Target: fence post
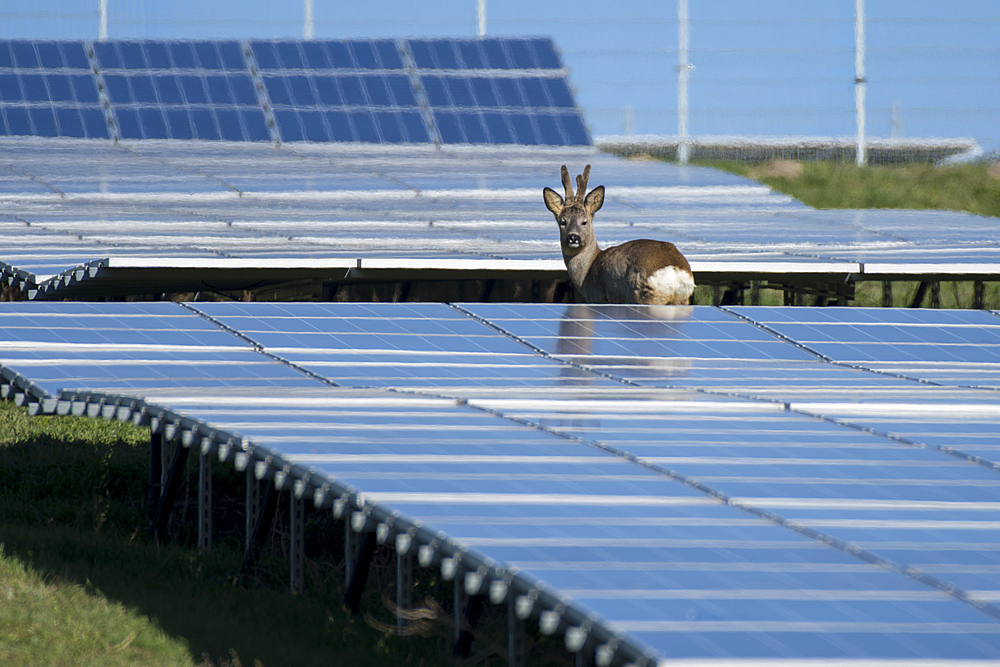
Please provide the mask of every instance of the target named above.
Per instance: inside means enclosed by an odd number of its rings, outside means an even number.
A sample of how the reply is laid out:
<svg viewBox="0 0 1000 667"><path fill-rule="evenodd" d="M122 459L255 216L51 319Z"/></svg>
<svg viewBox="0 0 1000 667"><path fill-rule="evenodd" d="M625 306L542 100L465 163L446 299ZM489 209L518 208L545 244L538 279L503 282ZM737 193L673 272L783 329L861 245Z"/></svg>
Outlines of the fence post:
<svg viewBox="0 0 1000 667"><path fill-rule="evenodd" d="M859 167L867 165L866 136L866 108L865 104L866 92L865 53L865 0L855 0L856 15L855 20L855 65L856 75L855 84L856 120L856 162Z"/></svg>
<svg viewBox="0 0 1000 667"><path fill-rule="evenodd" d="M303 0L304 19L303 30L303 40L312 40L314 37L314 4L313 0Z"/></svg>
<svg viewBox="0 0 1000 667"><path fill-rule="evenodd" d="M106 41L108 37L108 21L107 0L99 0L99 32L98 41Z"/></svg>
<svg viewBox="0 0 1000 667"><path fill-rule="evenodd" d="M688 0L678 0L678 63L677 67L678 85L678 138L677 159L682 164L687 164L690 157L690 148L688 134L688 82L691 66L688 62L689 40L689 23Z"/></svg>

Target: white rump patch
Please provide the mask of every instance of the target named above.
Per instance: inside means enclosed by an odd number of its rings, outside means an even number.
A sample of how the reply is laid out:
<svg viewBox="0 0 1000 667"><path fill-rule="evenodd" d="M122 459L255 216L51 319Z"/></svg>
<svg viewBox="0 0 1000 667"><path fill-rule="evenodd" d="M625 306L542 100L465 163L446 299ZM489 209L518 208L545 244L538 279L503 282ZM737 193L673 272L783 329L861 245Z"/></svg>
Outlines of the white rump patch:
<svg viewBox="0 0 1000 667"><path fill-rule="evenodd" d="M648 287L658 296L658 300L668 303L686 303L694 291L695 286L692 274L673 266L667 266L656 271L647 279Z"/></svg>

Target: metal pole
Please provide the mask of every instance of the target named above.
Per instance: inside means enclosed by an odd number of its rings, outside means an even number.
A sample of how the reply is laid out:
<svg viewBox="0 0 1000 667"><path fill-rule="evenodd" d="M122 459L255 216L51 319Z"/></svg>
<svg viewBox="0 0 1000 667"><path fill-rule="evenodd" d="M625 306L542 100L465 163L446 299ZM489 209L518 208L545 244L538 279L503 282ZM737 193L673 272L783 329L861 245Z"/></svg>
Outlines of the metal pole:
<svg viewBox="0 0 1000 667"><path fill-rule="evenodd" d="M486 0L477 0L478 37L483 38L486 34Z"/></svg>
<svg viewBox="0 0 1000 667"><path fill-rule="evenodd" d="M865 0L855 0L856 11L855 24L855 55L856 83L855 93L856 111L856 135L857 145L856 154L858 166L865 166L867 162L866 139L866 106L865 102L866 94L865 51Z"/></svg>
<svg viewBox="0 0 1000 667"><path fill-rule="evenodd" d="M108 0L99 0L99 41L106 41L108 36L107 31L108 26L107 5Z"/></svg>
<svg viewBox="0 0 1000 667"><path fill-rule="evenodd" d="M677 67L678 85L678 132L679 138L677 155L678 161L682 164L687 164L690 156L690 150L688 134L688 82L691 66L688 62L689 40L689 23L688 0L678 0L678 63Z"/></svg>
<svg viewBox="0 0 1000 667"><path fill-rule="evenodd" d="M313 0L304 0L304 16L303 39L308 40L312 40L314 37L314 25Z"/></svg>

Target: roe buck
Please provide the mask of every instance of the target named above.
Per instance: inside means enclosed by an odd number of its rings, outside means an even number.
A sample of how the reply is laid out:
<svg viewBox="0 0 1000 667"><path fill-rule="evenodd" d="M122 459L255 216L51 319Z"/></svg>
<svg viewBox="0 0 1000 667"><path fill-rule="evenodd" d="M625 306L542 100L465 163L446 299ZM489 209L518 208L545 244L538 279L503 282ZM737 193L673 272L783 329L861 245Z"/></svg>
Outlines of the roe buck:
<svg viewBox="0 0 1000 667"><path fill-rule="evenodd" d="M560 170L566 195L565 201L556 191L546 187L543 191L544 203L559 223L562 254L572 282L588 303L629 303L667 305L687 304L694 289L693 276L688 262L672 243L646 239L634 240L603 250L598 246L592 224L594 215L604 204L605 186L598 186L585 196L591 166L587 164L583 174L577 177L577 190L575 194L566 165Z"/></svg>

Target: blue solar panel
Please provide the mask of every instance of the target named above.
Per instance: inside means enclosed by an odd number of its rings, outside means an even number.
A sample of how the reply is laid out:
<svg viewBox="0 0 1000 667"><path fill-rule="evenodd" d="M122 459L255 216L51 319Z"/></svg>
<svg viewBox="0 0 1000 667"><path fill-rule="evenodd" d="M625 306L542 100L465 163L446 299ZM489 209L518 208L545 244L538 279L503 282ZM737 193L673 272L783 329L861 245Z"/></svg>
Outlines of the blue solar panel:
<svg viewBox="0 0 1000 667"><path fill-rule="evenodd" d="M239 42L165 42L146 41L142 42L101 42L96 47L97 56L122 137L129 139L192 139L247 141L268 141L270 137L253 81L247 69Z"/></svg>
<svg viewBox="0 0 1000 667"><path fill-rule="evenodd" d="M109 136L99 100L95 79L89 71L89 64L81 42L37 42L18 40L0 42L0 135L26 135L85 138L105 138Z"/></svg>
<svg viewBox="0 0 1000 667"><path fill-rule="evenodd" d="M13 56L13 66L23 69L39 68L40 65L34 43L30 41L15 40L10 43Z"/></svg>
<svg viewBox="0 0 1000 667"><path fill-rule="evenodd" d="M194 303L211 321L174 304L2 304L0 338L6 384L17 369L49 393L66 386L144 395L206 425L206 432L245 435L255 460L309 474L312 486L330 483L362 495L373 516L419 521L427 539L462 547L473 572L482 557L517 570L548 610L561 604L655 658L763 661L833 659L854 662L1000 658L997 598L996 469L795 407L807 391L833 406L830 396L847 396L855 410L879 410L886 391L908 384L936 401L925 416L912 406L888 407L884 418L932 433L977 435L996 450L1000 402L993 392L964 388L960 392L836 365L802 349L803 342L836 345L830 331L850 326L850 346L873 344L867 330L882 327L899 346L930 339L940 346L992 345L992 314L806 309L723 309L521 304L272 304ZM739 388L778 364L813 381L824 368L823 382L779 385L792 403L750 399ZM699 365L712 360L747 369L720 392L699 391ZM690 361L689 387L672 390L666 360ZM395 392L320 386L319 377L345 385L401 388ZM946 409L962 400L980 411L977 419ZM235 337L212 322L217 320L247 337ZM316 374L300 374L280 358ZM844 379L865 376L867 387ZM270 354L255 353L247 338Z"/></svg>
<svg viewBox="0 0 1000 667"><path fill-rule="evenodd" d="M180 42L167 42L166 46L174 67L181 69L193 69L198 66L195 59L194 44L186 41Z"/></svg>
<svg viewBox="0 0 1000 667"><path fill-rule="evenodd" d="M364 88L361 77L350 75L335 77L335 81L340 88L345 106L363 106L367 104Z"/></svg>
<svg viewBox="0 0 1000 667"><path fill-rule="evenodd" d="M388 39L329 41L197 41L107 40L93 43L96 74L77 75L69 87L64 70L92 68L82 42L0 41L0 109L5 134L109 137L107 123L93 123L93 110L100 110L97 77L107 86L111 119L122 138L226 139L255 142L272 138L265 115L273 109L278 138L285 141L351 141L395 143L432 142L577 145L589 143L589 136L565 79L551 40L490 38L477 40L434 39L399 41ZM259 69L263 89L259 95L243 51L248 51ZM418 66L414 74L404 62L404 55ZM78 112L68 114L60 105L74 105ZM28 109L35 104L50 107L45 111ZM540 78L539 70L554 70ZM157 108L156 115L142 108Z"/></svg>
<svg viewBox="0 0 1000 667"><path fill-rule="evenodd" d="M590 143L590 137L564 76L560 74L561 65L550 41L542 39L529 40L500 38L469 41L435 40L410 40L406 43L412 51L426 98L433 111L440 136L445 143L467 143L585 145ZM542 76L539 70L556 69ZM502 74L494 75L489 70L501 70Z"/></svg>
<svg viewBox="0 0 1000 667"><path fill-rule="evenodd" d="M423 143L430 140L423 122L413 123L411 117L422 115L395 43L391 40L354 40L341 42L251 42L251 48L262 71L265 88L272 106L282 141L355 141L381 143Z"/></svg>
<svg viewBox="0 0 1000 667"><path fill-rule="evenodd" d="M39 58L40 66L47 69L55 69L64 67L65 65L63 58L57 43L51 42L38 42L36 46Z"/></svg>
<svg viewBox="0 0 1000 667"><path fill-rule="evenodd" d="M124 67L117 42L113 41L101 41L94 44L95 57L102 68L112 69L121 69Z"/></svg>

